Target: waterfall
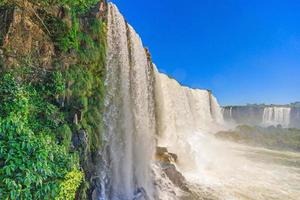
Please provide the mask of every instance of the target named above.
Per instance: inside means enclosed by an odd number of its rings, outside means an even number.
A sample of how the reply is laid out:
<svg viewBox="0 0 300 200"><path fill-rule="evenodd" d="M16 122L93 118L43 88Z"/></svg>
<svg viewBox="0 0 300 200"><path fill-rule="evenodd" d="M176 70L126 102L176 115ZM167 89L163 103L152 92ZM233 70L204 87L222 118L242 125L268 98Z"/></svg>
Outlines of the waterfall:
<svg viewBox="0 0 300 200"><path fill-rule="evenodd" d="M284 127L289 127L290 123L290 118L291 108L287 107L265 107L263 113L263 125L268 126L272 125L276 126L277 125L281 125Z"/></svg>
<svg viewBox="0 0 300 200"><path fill-rule="evenodd" d="M109 3L108 8L108 26L107 41L108 45L107 60L107 73L106 84L107 92L105 104L106 109L104 118L105 124L108 150L109 168L110 169L109 178L108 199L117 200L131 200L143 195L145 199L152 199L154 193L154 189L150 166L154 155L155 118L154 107L153 82L152 70L148 60L147 55L140 39L132 27L127 24L115 5Z"/></svg>
<svg viewBox="0 0 300 200"><path fill-rule="evenodd" d="M223 117L226 122L232 122L234 121L233 114L233 107L231 106L229 107L222 107L222 113Z"/></svg>
<svg viewBox="0 0 300 200"><path fill-rule="evenodd" d="M127 23L114 4L108 3L107 62L106 93L104 122L106 132L105 136L106 144L105 163L107 163L106 171L108 182L105 189L106 193L99 199L124 200L149 200L156 199L158 189L154 187L155 171L153 164L156 144L167 147L179 156L179 161L183 167L192 166L194 155L193 148L195 144L191 144L187 136L197 132L215 132L223 122L223 116L219 105L215 97L207 90L192 89L182 86L175 80L157 71L156 66L152 64L147 53L144 48L140 38L131 26Z"/></svg>
<svg viewBox="0 0 300 200"><path fill-rule="evenodd" d="M224 120L222 112L222 109L219 104L216 98L217 97L214 97L211 93L210 91L209 93L210 97L211 105L210 104L213 120L218 124L224 124Z"/></svg>
<svg viewBox="0 0 300 200"><path fill-rule="evenodd" d="M165 75L160 73L156 69L155 76L155 93L157 109L158 129L159 137L158 142L159 146L167 147L170 151L176 153L178 156L178 161L183 170L195 166L195 155L197 152L193 150L196 144L189 140L195 134L204 132L207 133L212 133L217 131L223 122L223 118L221 109L215 97L212 96L211 92L206 90L192 89L180 85L176 80L172 79Z"/></svg>

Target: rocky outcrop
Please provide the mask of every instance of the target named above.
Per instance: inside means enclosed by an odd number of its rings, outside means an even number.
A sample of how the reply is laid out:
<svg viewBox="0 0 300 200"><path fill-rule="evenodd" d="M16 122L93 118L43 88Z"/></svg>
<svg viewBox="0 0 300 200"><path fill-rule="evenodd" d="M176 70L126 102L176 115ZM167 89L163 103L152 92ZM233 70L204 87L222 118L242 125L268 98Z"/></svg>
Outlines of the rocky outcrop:
<svg viewBox="0 0 300 200"><path fill-rule="evenodd" d="M158 163L158 164L162 170L166 175L171 182L182 190L186 192L189 192L189 189L187 185L185 177L178 171L175 165L177 160L177 155L173 153L168 152L167 148L165 147L157 147L156 150L156 160Z"/></svg>
<svg viewBox="0 0 300 200"><path fill-rule="evenodd" d="M4 23L1 28L0 36L1 41L0 42L3 52L3 57L6 68L7 67L19 65L23 58L26 57L39 66L44 69L51 68L52 64L52 58L54 55L54 45L50 38L48 33L45 32L45 26L47 26L43 24L43 19L41 19L37 13L38 11L36 7L30 3L25 0L22 7L17 6L4 8L0 9L0 21Z"/></svg>
<svg viewBox="0 0 300 200"><path fill-rule="evenodd" d="M177 155L173 153L168 152L168 151L166 147L157 147L156 150L156 160L161 161L159 162L171 163L173 162L174 164L177 160Z"/></svg>

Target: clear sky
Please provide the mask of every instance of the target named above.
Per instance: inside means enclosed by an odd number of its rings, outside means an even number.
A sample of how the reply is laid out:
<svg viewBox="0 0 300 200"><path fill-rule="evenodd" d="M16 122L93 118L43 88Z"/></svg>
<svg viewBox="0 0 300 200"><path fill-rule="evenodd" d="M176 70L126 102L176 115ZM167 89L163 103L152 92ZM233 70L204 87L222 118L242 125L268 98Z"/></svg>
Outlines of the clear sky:
<svg viewBox="0 0 300 200"><path fill-rule="evenodd" d="M211 89L222 105L253 103L287 103L300 100L300 0L113 0L128 21L140 35L145 46L149 48L154 61L160 70L174 77L182 84L195 88L204 88Z"/></svg>

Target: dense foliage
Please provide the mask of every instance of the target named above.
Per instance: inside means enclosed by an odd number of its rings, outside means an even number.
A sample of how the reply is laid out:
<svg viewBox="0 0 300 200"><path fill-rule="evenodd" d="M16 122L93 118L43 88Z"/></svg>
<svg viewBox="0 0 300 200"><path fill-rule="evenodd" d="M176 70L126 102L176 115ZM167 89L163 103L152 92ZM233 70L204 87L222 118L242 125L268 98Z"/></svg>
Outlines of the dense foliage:
<svg viewBox="0 0 300 200"><path fill-rule="evenodd" d="M273 126L265 128L261 127L253 127L245 125L241 125L243 126L238 126L235 130L227 131L222 131L216 134L217 137L241 143L264 147L272 149L285 150L300 151L300 129L288 128L290 129L279 127L281 126L275 127Z"/></svg>
<svg viewBox="0 0 300 200"><path fill-rule="evenodd" d="M78 188L83 178L83 174L79 171L75 169L74 170L70 172L65 176L65 180L60 184L60 190L58 196L54 199L57 200L71 200L75 199L75 195Z"/></svg>
<svg viewBox="0 0 300 200"><path fill-rule="evenodd" d="M87 199L86 192L89 186L89 180L91 156L101 148L102 116L104 89L104 70L106 51L106 28L104 19L86 17L89 11L99 0L0 0L0 6L18 7L22 10L30 9L25 12L33 12L37 18L35 23L41 23L40 27L51 39L55 48L55 57L52 61L52 69L46 69L36 63L38 55L34 54L23 57L17 57L18 65L11 68L6 68L4 63L0 60L0 143L0 199L74 199L76 194L77 199ZM78 136L83 130L87 135L87 145L74 146L72 140ZM64 17L50 14L53 9L63 9ZM26 2L31 3L34 7L26 7ZM76 115L77 121L73 121Z"/></svg>
<svg viewBox="0 0 300 200"><path fill-rule="evenodd" d="M68 153L67 148L62 145L57 144L52 132L58 126L51 120L43 124L37 115L44 112L49 118L53 113L47 111L50 104L45 107L41 106L42 97L36 98L36 91L29 85L25 85L17 82L11 73L3 73L0 79L0 94L1 98L0 103L1 104L0 121L0 199L53 199L61 190L65 190L60 185L68 175L68 172L78 167L78 160L75 155ZM82 181L76 177L75 181L77 185ZM75 195L75 190L72 194Z"/></svg>

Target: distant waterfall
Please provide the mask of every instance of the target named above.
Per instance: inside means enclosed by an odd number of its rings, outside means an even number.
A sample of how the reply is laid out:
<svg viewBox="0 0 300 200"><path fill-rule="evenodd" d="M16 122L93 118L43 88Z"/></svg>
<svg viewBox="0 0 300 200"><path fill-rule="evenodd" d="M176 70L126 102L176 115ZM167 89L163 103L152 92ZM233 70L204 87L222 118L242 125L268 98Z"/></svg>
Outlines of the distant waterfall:
<svg viewBox="0 0 300 200"><path fill-rule="evenodd" d="M231 119L232 117L232 107L230 107L229 115Z"/></svg>
<svg viewBox="0 0 300 200"><path fill-rule="evenodd" d="M222 107L222 114L225 121L229 122L234 121L233 116L233 107L229 106L231 107Z"/></svg>
<svg viewBox="0 0 300 200"><path fill-rule="evenodd" d="M290 124L290 118L291 108L285 107L266 107L265 109L264 107L263 118L263 125L269 126L270 125L281 125L284 127L288 127Z"/></svg>
<svg viewBox="0 0 300 200"><path fill-rule="evenodd" d="M281 125L285 128L300 128L300 118L299 114L300 112L300 108L295 107L291 105L246 105L244 106L227 106L222 108L222 111L224 119L227 123L233 123L233 125L239 125L262 126L274 126Z"/></svg>
<svg viewBox="0 0 300 200"><path fill-rule="evenodd" d="M145 50L139 37L132 28L125 21L123 17L114 5L109 4L108 9L108 31L107 78L106 82L107 88L105 121L108 150L108 157L110 164L109 189L109 195L108 199L115 200L131 200L140 195L148 196L148 199L152 199L154 191L153 181L151 175L151 163L153 160L155 143L154 139L155 133L155 125L154 100L152 66L149 64Z"/></svg>

